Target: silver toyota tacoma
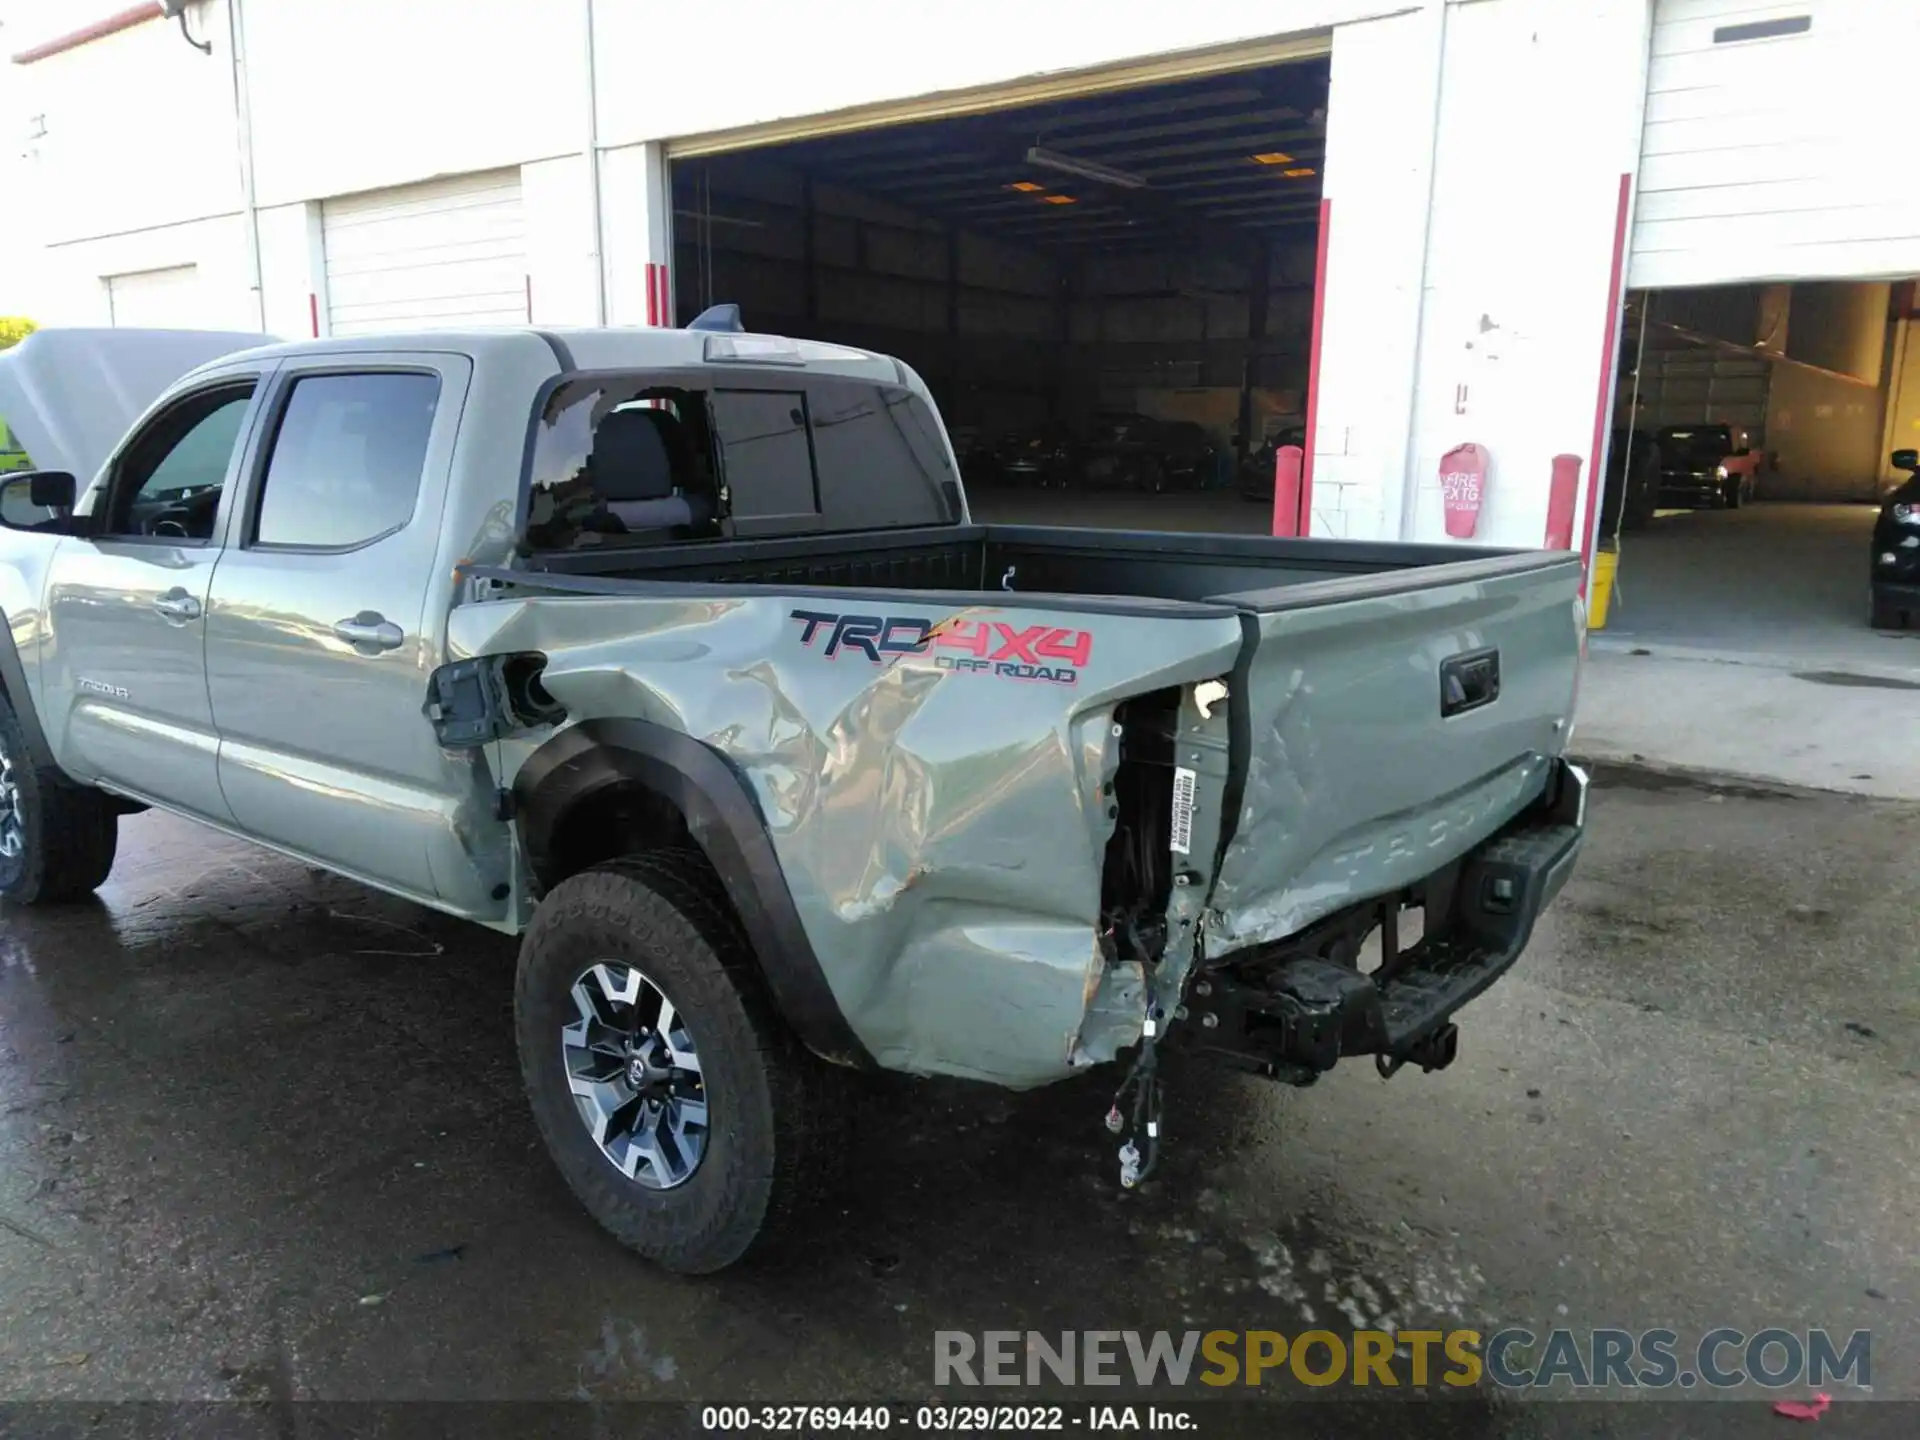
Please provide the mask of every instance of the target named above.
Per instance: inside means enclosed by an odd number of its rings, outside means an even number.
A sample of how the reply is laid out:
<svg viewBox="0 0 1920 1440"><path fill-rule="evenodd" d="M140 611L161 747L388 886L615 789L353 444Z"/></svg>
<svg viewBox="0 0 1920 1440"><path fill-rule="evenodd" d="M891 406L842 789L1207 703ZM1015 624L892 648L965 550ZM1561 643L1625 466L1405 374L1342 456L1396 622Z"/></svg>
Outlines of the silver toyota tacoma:
<svg viewBox="0 0 1920 1440"><path fill-rule="evenodd" d="M154 806L519 937L516 1038L534 1115L559 1170L616 1237L673 1270L716 1271L766 1244L830 1167L849 1071L876 1068L1030 1088L1113 1063L1120 1183L1139 1184L1157 1159L1164 1051L1185 1046L1278 1081L1306 1085L1343 1058L1437 1071L1456 1053L1455 1013L1514 963L1580 847L1586 778L1564 760L1584 643L1578 557L1559 553L977 524L928 389L907 366L877 353L744 332L724 310L681 330L494 331L294 342L191 332L43 332L0 359L0 410L39 467L0 485L0 894L16 906L82 898L109 876L121 816Z"/></svg>

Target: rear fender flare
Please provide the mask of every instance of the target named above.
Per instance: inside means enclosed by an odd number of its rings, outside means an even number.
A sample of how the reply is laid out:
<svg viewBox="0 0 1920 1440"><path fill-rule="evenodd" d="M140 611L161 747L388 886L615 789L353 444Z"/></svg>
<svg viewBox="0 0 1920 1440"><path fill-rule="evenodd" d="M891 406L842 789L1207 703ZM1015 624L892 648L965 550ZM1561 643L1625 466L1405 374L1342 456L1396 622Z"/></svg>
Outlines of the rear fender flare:
<svg viewBox="0 0 1920 1440"><path fill-rule="evenodd" d="M34 759L40 765L57 768L57 761L40 722L23 663L15 645L11 628L4 615L0 613L0 685L18 720Z"/></svg>
<svg viewBox="0 0 1920 1440"><path fill-rule="evenodd" d="M514 813L529 866L544 885L551 877L553 841L573 807L613 786L638 783L674 806L717 873L754 950L761 971L784 1018L805 1045L824 1060L866 1068L874 1063L840 1011L805 931L756 800L744 776L720 753L683 733L643 721L611 718L584 720L549 739L524 762L513 784Z"/></svg>

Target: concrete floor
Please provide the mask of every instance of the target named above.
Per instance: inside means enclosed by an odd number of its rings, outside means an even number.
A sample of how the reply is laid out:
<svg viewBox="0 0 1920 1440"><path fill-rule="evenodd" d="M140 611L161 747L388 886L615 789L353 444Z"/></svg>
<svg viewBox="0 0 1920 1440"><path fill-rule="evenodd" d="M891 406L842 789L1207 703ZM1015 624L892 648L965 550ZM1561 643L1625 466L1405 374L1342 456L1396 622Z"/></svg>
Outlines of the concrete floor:
<svg viewBox="0 0 1920 1440"><path fill-rule="evenodd" d="M1920 631L1880 632L1867 627L1867 585L1870 536L1878 510L1873 506L1754 504L1737 511L1680 511L1660 514L1648 528L1624 535L1614 606L1605 633L1611 646L1644 646L1675 657L1754 661L1784 667L1871 670L1890 667L1920 675Z"/></svg>
<svg viewBox="0 0 1920 1440"><path fill-rule="evenodd" d="M1920 1398L1920 1083L1920 960L1912 941L1920 807L1832 796L1726 792L1668 780L1602 775L1581 867L1519 968L1467 1012L1455 1068L1386 1082L1355 1065L1302 1092L1180 1064L1172 1069L1164 1169L1141 1194L1119 1192L1102 1115L1113 1076L1018 1097L955 1085L877 1083L847 1184L802 1242L770 1266L696 1282L667 1278L615 1248L573 1203L543 1155L520 1096L508 1024L513 944L162 816L127 821L120 865L97 905L0 916L0 1400L91 1401L77 1410L15 1412L12 1433L114 1434L113 1400L926 1400L935 1328L1304 1328L1313 1323L1528 1325L1871 1328L1876 1397ZM1575 1406L1483 1395L1394 1412L1393 1429L1413 1436L1742 1435L1792 1429L1757 1404ZM1375 1434L1380 1421L1339 1408L1254 1404L1203 1409L1201 1434ZM1842 1396L1820 1433L1907 1435L1919 1410ZM270 1402L221 1433L321 1433ZM469 1435L497 1412L468 1408L454 1427Z"/></svg>
<svg viewBox="0 0 1920 1440"><path fill-rule="evenodd" d="M1778 782L1920 800L1920 631L1877 632L1866 625L1867 559L1874 507L1759 504L1734 512L1706 511L1662 515L1647 529L1623 537L1618 589L1607 627L1592 636L1575 747L1595 757L1637 760Z"/></svg>

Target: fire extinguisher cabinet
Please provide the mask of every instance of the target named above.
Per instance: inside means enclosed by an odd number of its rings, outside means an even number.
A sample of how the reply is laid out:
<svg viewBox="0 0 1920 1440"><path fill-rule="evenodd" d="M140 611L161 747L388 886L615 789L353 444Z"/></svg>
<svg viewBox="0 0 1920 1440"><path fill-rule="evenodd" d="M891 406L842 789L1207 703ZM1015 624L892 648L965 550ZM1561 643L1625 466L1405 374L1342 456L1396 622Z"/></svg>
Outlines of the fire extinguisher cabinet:
<svg viewBox="0 0 1920 1440"><path fill-rule="evenodd" d="M1467 443L1450 450L1442 457L1439 469L1446 533L1450 538L1469 539L1475 535L1486 486L1488 455L1484 447L1476 443Z"/></svg>

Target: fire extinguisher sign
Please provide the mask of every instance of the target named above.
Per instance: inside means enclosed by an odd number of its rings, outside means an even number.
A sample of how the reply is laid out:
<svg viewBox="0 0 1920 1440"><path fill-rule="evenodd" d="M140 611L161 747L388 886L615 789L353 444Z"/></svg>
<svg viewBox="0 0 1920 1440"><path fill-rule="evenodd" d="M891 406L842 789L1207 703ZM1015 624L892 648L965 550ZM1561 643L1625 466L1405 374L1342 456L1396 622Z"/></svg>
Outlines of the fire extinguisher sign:
<svg viewBox="0 0 1920 1440"><path fill-rule="evenodd" d="M1470 443L1453 448L1442 457L1439 469L1446 533L1453 538L1471 538L1475 533L1485 491L1488 462L1486 449L1478 444Z"/></svg>

